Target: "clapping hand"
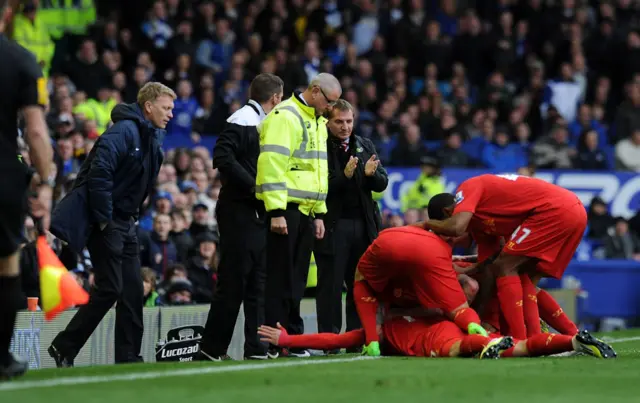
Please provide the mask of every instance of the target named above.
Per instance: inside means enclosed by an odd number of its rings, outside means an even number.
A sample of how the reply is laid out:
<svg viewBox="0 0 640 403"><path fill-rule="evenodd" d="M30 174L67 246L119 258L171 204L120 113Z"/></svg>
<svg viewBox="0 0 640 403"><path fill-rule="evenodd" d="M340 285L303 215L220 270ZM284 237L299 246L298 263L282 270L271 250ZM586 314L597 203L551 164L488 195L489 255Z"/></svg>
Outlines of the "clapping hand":
<svg viewBox="0 0 640 403"><path fill-rule="evenodd" d="M345 165L344 173L347 178L350 179L352 178L358 163L358 158L353 156L351 156L346 166Z"/></svg>
<svg viewBox="0 0 640 403"><path fill-rule="evenodd" d="M370 159L367 162L365 166L365 175L368 176L372 176L375 174L376 170L379 165L380 161L376 159L376 155L372 155Z"/></svg>

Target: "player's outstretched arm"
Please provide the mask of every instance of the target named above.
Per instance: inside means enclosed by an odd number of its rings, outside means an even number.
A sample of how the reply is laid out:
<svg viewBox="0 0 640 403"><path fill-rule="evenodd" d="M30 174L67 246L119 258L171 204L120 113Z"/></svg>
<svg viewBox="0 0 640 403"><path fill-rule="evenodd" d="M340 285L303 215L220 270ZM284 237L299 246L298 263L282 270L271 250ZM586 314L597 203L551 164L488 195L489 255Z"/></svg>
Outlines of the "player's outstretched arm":
<svg viewBox="0 0 640 403"><path fill-rule="evenodd" d="M361 329L340 334L326 333L295 335L289 335L283 327L278 323L276 328L265 326L260 326L258 333L261 337L261 341L287 348L298 348L324 350L330 350L344 348L350 348L362 346L365 343L364 330Z"/></svg>
<svg viewBox="0 0 640 403"><path fill-rule="evenodd" d="M459 237L463 236L466 232L470 221L473 216L473 213L467 212L459 212L444 220L435 220L431 219L424 222L423 227L424 229L431 230L437 234L446 236Z"/></svg>

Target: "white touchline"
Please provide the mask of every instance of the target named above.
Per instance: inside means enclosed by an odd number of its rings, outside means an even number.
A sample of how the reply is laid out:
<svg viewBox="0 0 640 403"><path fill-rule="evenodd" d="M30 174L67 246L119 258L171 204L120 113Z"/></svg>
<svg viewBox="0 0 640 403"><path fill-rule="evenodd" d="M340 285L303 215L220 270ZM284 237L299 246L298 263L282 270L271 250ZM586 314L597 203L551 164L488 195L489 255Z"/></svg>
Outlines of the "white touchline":
<svg viewBox="0 0 640 403"><path fill-rule="evenodd" d="M0 392L5 391L52 387L71 385L75 385L121 381L130 381L178 376L183 376L246 371L273 368L291 367L309 365L317 365L337 363L344 363L375 359L374 357L356 357L352 358L331 359L313 360L299 360L268 364L258 364L202 367L163 371L141 372L125 374L102 376L66 377L46 380L34 381L19 381L0 384ZM635 337L621 338L617 339L603 338L603 340L609 343L619 343L633 341L640 341L640 336Z"/></svg>
<svg viewBox="0 0 640 403"><path fill-rule="evenodd" d="M214 366L169 370L165 371L137 372L125 374L98 376L65 377L54 379L34 381L20 381L4 383L0 384L0 392L5 391L73 385L113 382L120 381L131 381L149 379L155 379L167 377L197 375L234 372L265 369L339 363L344 363L375 359L375 357L355 357L351 358L289 361L279 363L265 364L234 365L222 366Z"/></svg>
<svg viewBox="0 0 640 403"><path fill-rule="evenodd" d="M640 336L634 336L636 337L620 338L611 338L605 337L607 338L602 338L602 340L608 343L616 343L634 341L640 341Z"/></svg>

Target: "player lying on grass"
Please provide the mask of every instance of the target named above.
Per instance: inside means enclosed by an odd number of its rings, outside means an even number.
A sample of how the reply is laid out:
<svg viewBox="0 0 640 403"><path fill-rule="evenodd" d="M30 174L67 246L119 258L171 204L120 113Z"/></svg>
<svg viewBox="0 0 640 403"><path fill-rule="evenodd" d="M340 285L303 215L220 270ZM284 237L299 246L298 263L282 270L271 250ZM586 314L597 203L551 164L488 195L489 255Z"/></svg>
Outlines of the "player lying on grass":
<svg viewBox="0 0 640 403"><path fill-rule="evenodd" d="M561 278L582 238L587 223L586 210L576 195L565 189L538 179L513 175L482 175L465 181L458 187L455 197L448 194L447 216L444 220L432 219L422 223L422 227L444 236L460 236L468 232L476 239L482 236L507 239L507 243L494 263L499 273L496 283L498 300L506 322L512 335L517 338L522 339L540 332L536 285L541 277Z"/></svg>
<svg viewBox="0 0 640 403"><path fill-rule="evenodd" d="M479 355L482 359L492 359L499 358L502 351L508 351L513 345L513 339L509 337L500 337L492 338L476 334L472 335L466 334L456 325L444 317L432 318L415 318L408 316L389 318L379 329L379 340L381 340L382 355L389 356L446 357L471 357ZM326 333L298 335L289 335L283 327L278 322L278 329L262 325L258 331L262 341L283 347L305 346L304 348L325 350L360 347L365 343L366 337L363 329L352 331L342 334Z"/></svg>
<svg viewBox="0 0 640 403"><path fill-rule="evenodd" d="M424 318L402 317L394 317L380 327L382 355L389 356L393 355L423 357L471 357L479 354L481 358L539 357L575 351L599 358L616 358L616 353L611 347L595 338L585 330L574 336L569 336L551 333L537 335L525 340L516 341L509 337L499 337L493 334L489 337L478 335L466 335L453 323L445 319L438 321L429 321ZM278 323L278 329L262 325L258 331L262 341L286 348L299 348L325 350L360 347L365 341L364 329L360 329L341 334L327 333L296 335L289 335Z"/></svg>
<svg viewBox="0 0 640 403"><path fill-rule="evenodd" d="M582 352L600 358L614 358L616 354L611 347L596 339L585 330L574 336L554 334L538 334L526 340L516 341L509 337L493 334L488 337L480 335L468 335L452 322L444 317L436 310L427 310L417 305L417 300L409 283L401 281L392 281L387 290L379 295L384 305L400 307L389 311L376 328L379 337L382 354L422 357L471 357L479 354L481 358L518 357L532 357L557 354L572 351ZM278 324L278 328L262 326L257 330L263 341L284 347L329 350L362 346L367 340L364 328L338 335L331 333L296 335L288 335L285 329ZM472 280L461 276L462 285L471 301L477 289ZM364 353L369 354L369 348L365 347ZM406 314L422 315L424 316L406 316Z"/></svg>
<svg viewBox="0 0 640 403"><path fill-rule="evenodd" d="M438 309L465 333L487 336L486 332L482 327L478 314L470 308L452 265L452 249L448 239L416 227L405 226L383 230L378 237L369 247L360 259L356 271L354 287L354 302L366 336L367 351L374 356L379 348L379 338L376 328L376 317L378 310L378 297L395 281L407 281L414 292L419 305L427 309Z"/></svg>

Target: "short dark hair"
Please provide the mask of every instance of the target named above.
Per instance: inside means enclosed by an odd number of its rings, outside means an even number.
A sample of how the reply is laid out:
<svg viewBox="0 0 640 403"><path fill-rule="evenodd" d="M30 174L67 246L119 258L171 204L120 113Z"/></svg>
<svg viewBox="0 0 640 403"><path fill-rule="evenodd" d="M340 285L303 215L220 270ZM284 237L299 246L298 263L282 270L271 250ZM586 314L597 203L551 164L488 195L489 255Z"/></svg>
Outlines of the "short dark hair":
<svg viewBox="0 0 640 403"><path fill-rule="evenodd" d="M444 208L452 207L455 203L455 199L454 195L447 193L441 193L432 197L429 202L428 207L428 214L430 219L441 220L445 220Z"/></svg>
<svg viewBox="0 0 640 403"><path fill-rule="evenodd" d="M347 101L343 99L338 99L334 104L330 112L329 113L329 118L332 118L334 113L337 112L344 112L351 111L355 119L355 108Z"/></svg>
<svg viewBox="0 0 640 403"><path fill-rule="evenodd" d="M261 73L254 78L250 85L249 92L250 98L260 103L267 102L274 94L278 94L283 91L284 83L280 77L270 73Z"/></svg>

